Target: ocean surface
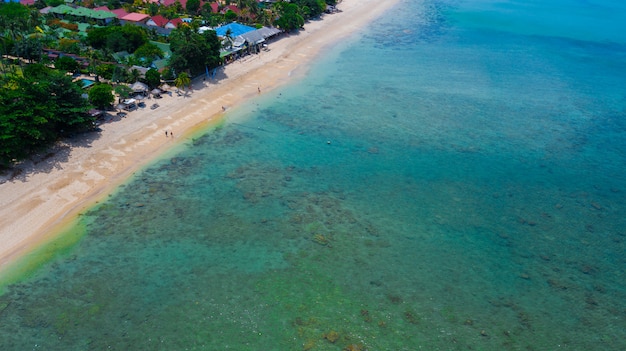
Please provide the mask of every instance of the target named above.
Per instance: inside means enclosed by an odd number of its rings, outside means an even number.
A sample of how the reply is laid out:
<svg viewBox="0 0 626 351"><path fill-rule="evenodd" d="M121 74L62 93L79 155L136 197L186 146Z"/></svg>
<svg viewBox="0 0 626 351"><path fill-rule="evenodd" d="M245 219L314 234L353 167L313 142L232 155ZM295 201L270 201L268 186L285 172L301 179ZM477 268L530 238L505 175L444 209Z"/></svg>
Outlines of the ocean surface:
<svg viewBox="0 0 626 351"><path fill-rule="evenodd" d="M6 287L0 299L0 350L479 350L626 350L626 2L614 0L476 1L404 1L361 32L326 51L303 79L229 111L223 124L198 135L133 177L105 201L81 215L71 235L75 243L57 250L56 257L23 280Z"/></svg>

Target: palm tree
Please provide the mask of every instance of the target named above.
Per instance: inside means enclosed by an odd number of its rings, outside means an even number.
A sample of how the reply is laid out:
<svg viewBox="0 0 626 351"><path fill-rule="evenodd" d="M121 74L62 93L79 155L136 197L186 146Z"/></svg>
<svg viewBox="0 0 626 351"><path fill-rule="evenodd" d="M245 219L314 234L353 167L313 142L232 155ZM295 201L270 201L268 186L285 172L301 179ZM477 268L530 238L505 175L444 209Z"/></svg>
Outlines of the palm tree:
<svg viewBox="0 0 626 351"><path fill-rule="evenodd" d="M135 68L130 71L128 78L129 83L133 83L139 80L141 76L141 73Z"/></svg>
<svg viewBox="0 0 626 351"><path fill-rule="evenodd" d="M90 49L87 54L87 55L89 59L89 72L95 74L95 78L96 82L100 82L99 76L97 70L98 65L99 67L99 61L101 57L102 56L100 51L96 49Z"/></svg>
<svg viewBox="0 0 626 351"><path fill-rule="evenodd" d="M227 42L226 47L227 49L231 49L234 41L232 37L232 32L230 28L228 28L225 33L225 37Z"/></svg>
<svg viewBox="0 0 626 351"><path fill-rule="evenodd" d="M183 90L186 96L187 91L186 93L185 87L187 87L191 84L191 80L188 74L182 71L174 81L175 86L180 89L184 89Z"/></svg>

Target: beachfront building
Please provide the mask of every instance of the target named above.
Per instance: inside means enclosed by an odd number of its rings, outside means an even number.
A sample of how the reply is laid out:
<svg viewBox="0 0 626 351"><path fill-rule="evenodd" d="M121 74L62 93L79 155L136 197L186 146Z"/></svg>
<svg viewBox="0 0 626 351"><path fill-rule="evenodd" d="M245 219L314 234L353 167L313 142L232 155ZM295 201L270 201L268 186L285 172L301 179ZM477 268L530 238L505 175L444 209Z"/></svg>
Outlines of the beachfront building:
<svg viewBox="0 0 626 351"><path fill-rule="evenodd" d="M227 63L249 54L254 54L259 53L267 41L283 32L275 27L263 27L259 29L234 22L229 24L215 28L216 33L223 43L220 57ZM201 27L200 32L211 28L206 27Z"/></svg>
<svg viewBox="0 0 626 351"><path fill-rule="evenodd" d="M118 9L110 10L111 13L115 14L118 19L120 19L124 17L129 14L129 13L124 10L126 9L120 8Z"/></svg>

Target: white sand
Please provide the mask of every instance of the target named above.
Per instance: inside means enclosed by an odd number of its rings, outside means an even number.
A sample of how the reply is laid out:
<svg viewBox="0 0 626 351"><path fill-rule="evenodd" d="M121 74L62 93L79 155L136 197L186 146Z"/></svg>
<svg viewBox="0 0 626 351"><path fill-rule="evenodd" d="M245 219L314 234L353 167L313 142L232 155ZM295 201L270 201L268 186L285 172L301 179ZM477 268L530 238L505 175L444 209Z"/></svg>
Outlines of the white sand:
<svg viewBox="0 0 626 351"><path fill-rule="evenodd" d="M13 262L58 233L62 225L74 219L76 215L109 193L134 172L177 143L182 142L187 134L208 123L218 121L223 115L222 106L231 107L258 94L257 88L261 87L261 94L305 73L308 64L327 45L334 43L366 25L376 17L395 4L397 0L345 0L337 6L342 12L324 16L323 20L306 23L303 31L283 37L269 44L269 50L226 66L223 72L226 77L214 82L198 81L187 97L167 96L159 100L146 100L147 107L133 112L121 120L103 124L101 134L80 136L78 145L55 148L55 154L39 162L26 162L18 167L24 170L16 176L0 178L0 272L7 270ZM174 138L165 138L165 130L174 131ZM161 106L154 110L148 108L155 101Z"/></svg>

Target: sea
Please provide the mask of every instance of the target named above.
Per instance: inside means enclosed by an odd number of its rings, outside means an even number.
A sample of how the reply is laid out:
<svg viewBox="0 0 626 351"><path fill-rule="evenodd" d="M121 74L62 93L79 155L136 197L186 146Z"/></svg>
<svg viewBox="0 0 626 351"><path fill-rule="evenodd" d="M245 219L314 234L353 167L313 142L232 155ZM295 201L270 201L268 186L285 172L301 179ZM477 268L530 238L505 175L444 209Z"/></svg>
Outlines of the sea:
<svg viewBox="0 0 626 351"><path fill-rule="evenodd" d="M61 239L38 252L43 258L31 272L5 286L0 297L0 350L215 350L284 351L469 350L626 350L626 2L613 0L402 0L362 30L324 50L304 76L228 111L223 121L188 138L183 144L142 169L102 202L83 212Z"/></svg>

